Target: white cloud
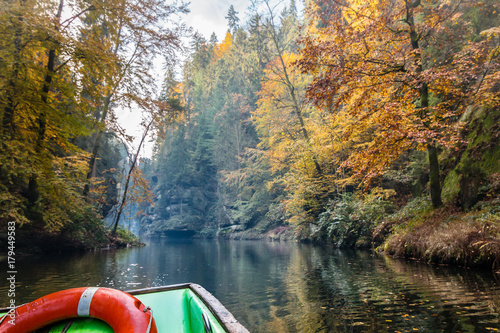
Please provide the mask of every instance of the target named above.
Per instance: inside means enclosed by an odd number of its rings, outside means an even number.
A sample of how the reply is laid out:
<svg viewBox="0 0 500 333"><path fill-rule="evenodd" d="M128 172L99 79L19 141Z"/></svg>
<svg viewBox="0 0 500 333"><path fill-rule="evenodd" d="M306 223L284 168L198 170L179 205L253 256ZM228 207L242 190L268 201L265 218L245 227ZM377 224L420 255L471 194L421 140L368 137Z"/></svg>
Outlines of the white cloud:
<svg viewBox="0 0 500 333"><path fill-rule="evenodd" d="M235 1L227 0L220 1L214 0L192 0L189 7L191 11L185 18L186 23L193 28L204 35L207 40L208 40L213 32L215 32L220 42L223 39L227 30L227 22L225 18L229 8L232 4L240 17L240 23L244 21L244 15L250 3L250 0L239 0Z"/></svg>

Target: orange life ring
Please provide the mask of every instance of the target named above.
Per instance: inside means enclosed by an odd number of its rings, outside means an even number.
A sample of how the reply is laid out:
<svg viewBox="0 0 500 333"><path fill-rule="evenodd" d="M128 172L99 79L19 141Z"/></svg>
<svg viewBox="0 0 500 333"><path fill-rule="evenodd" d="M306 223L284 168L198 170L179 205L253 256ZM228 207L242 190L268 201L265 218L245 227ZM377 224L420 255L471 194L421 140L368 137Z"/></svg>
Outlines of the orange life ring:
<svg viewBox="0 0 500 333"><path fill-rule="evenodd" d="M150 309L146 307L142 302L133 296L115 289L91 287L87 288L83 287L61 291L47 295L32 302L18 307L14 311L13 323L7 317L0 325L0 332L11 333L24 333L33 331L55 322L76 317L90 317L99 319L109 324L115 333L157 333L157 329Z"/></svg>

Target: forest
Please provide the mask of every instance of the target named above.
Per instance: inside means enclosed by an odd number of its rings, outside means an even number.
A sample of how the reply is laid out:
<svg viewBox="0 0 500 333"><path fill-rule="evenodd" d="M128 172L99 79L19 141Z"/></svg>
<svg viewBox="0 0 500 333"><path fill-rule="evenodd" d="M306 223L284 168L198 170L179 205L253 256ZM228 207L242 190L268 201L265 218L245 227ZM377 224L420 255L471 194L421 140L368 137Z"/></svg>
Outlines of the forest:
<svg viewBox="0 0 500 333"><path fill-rule="evenodd" d="M13 1L3 0L0 15L0 215L2 230L6 230L8 220L16 223L17 246L33 250L60 250L66 248L91 248L103 246L119 238L114 236L130 237L118 225L117 221L127 199L140 202L149 198L140 186L143 182L137 165L139 155L128 147L133 139L124 130L118 120L118 110L129 109L139 114L141 121L138 127L146 135L161 123L167 115L175 112L171 107L155 98L155 74L151 63L158 55L170 60L182 45L181 39L189 30L179 22L179 17L188 10L185 4L177 6L154 0L124 1L47 1L31 0ZM102 219L114 210L118 215L109 233ZM4 233L1 240L8 240ZM142 199L134 199L134 193Z"/></svg>
<svg viewBox="0 0 500 333"><path fill-rule="evenodd" d="M302 3L265 0L254 1L244 16L230 6L227 12L227 33L221 42L214 33L209 40L180 23L189 5L169 5L157 0L53 1L3 1L6 10L0 14L0 87L1 140L0 145L0 221L3 229L13 220L27 245L47 249L65 247L93 248L131 236L125 230L133 219L141 237L192 237L244 239L291 239L342 247L372 248L395 255L441 262L498 267L500 252L500 108L500 5L498 1L446 0L312 0ZM133 142L120 125L117 114L125 108L141 114L142 137ZM154 67L155 56L167 60L162 83L158 85ZM141 148L149 135L156 136L152 157L141 158Z"/></svg>

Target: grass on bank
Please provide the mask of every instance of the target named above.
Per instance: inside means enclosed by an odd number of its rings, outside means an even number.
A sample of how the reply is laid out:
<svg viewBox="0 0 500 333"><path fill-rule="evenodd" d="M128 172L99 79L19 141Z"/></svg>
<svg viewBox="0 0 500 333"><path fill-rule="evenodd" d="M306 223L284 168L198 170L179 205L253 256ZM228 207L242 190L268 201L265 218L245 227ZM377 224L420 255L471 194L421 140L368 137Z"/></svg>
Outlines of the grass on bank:
<svg viewBox="0 0 500 333"><path fill-rule="evenodd" d="M391 255L428 261L426 262L453 264L468 266L479 266L490 267L495 270L500 269L500 199L498 198L488 201L480 202L474 209L469 212L460 211L455 205L449 204L439 209L433 210L429 199L418 198L413 200L405 207L388 218L377 227L374 233L374 240L379 250Z"/></svg>

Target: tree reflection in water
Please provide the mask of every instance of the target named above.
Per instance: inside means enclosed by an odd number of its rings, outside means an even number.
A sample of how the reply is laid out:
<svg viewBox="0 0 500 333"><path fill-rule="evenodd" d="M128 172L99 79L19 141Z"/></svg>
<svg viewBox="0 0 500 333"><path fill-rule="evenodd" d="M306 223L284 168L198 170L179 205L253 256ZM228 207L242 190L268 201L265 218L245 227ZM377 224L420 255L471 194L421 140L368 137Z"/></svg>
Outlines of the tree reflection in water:
<svg viewBox="0 0 500 333"><path fill-rule="evenodd" d="M498 284L493 274L489 272L442 266L434 266L383 257L374 257L370 252L340 251L329 251L311 247L301 250L291 261L284 282L288 297L284 312L290 314L283 318L270 311L272 317L258 332L412 332L473 332L493 330L500 327L498 313L500 298Z"/></svg>
<svg viewBox="0 0 500 333"><path fill-rule="evenodd" d="M80 286L104 286L127 290L146 287L188 282L199 283L213 294L253 333L321 332L482 332L500 328L499 310L500 292L495 274L485 271L430 265L376 256L369 252L329 250L318 247L290 242L186 240L160 240L146 247L68 255L32 256L18 259L17 269L16 303L21 304L58 290ZM6 295L8 288L5 272L0 272L0 293ZM1 305L6 306L9 299L1 298Z"/></svg>

